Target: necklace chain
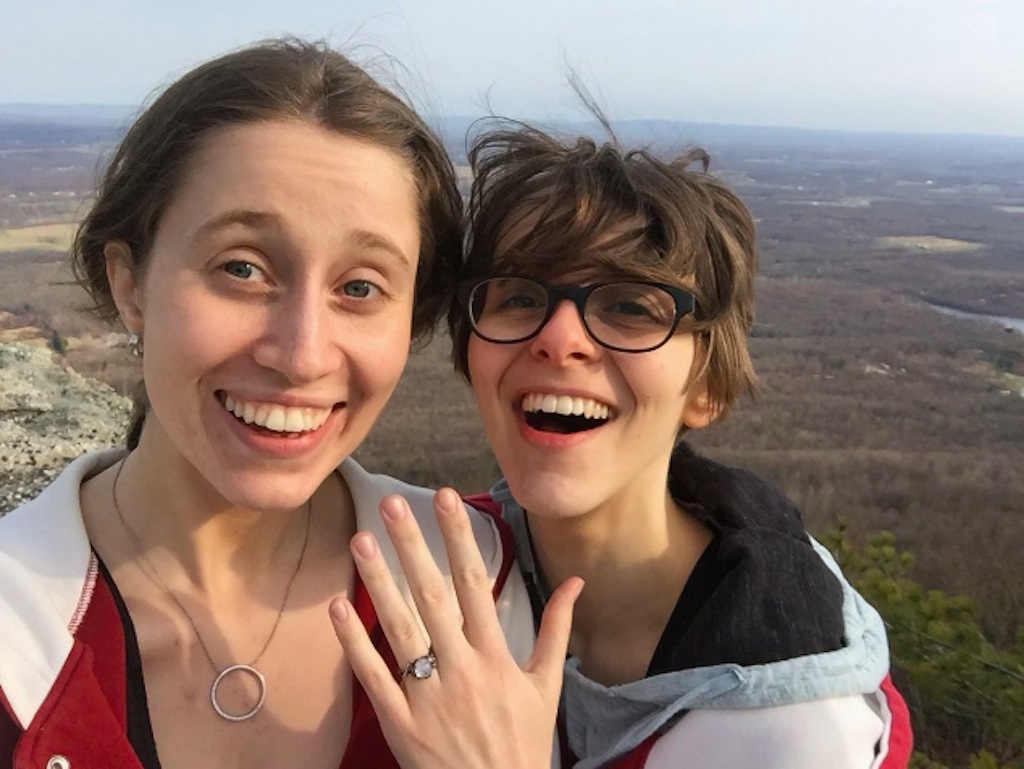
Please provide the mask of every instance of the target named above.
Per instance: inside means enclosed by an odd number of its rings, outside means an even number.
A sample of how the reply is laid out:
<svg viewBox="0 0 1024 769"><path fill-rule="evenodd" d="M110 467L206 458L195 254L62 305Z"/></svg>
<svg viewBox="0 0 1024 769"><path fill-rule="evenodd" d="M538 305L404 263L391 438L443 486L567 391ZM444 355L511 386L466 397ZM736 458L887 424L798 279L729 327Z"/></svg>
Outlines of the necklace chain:
<svg viewBox="0 0 1024 769"><path fill-rule="evenodd" d="M303 564L310 536L312 512L312 498L307 502L306 523L303 541L298 560L287 582L280 606L271 629L262 647L250 664L230 664L222 669L217 665L190 612L164 581L147 555L141 540L124 516L118 500L118 485L127 457L120 462L113 481L112 494L114 508L122 526L132 541L144 566L142 570L151 581L170 598L187 620L207 660L216 676L211 691L211 702L215 711L222 717L231 721L242 721L252 717L263 705L266 690L265 677L255 667L269 646L279 626L295 580ZM218 688L225 676L235 672L247 673L255 679L260 691L257 704L248 712L236 714L224 710L217 701Z"/></svg>

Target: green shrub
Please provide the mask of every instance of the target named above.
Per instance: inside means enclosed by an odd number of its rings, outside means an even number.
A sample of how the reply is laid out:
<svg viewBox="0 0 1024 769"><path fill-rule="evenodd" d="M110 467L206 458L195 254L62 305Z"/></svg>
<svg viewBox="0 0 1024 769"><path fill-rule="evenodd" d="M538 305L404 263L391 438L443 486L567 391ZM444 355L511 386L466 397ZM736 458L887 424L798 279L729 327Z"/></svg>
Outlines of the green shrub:
<svg viewBox="0 0 1024 769"><path fill-rule="evenodd" d="M911 554L898 549L892 533L878 533L859 546L852 541L847 522L842 520L821 539L832 551L852 583L879 611L887 624L894 679L910 707L918 752L911 766L920 769L942 769L945 765L975 769L1024 769L1024 638L1010 648L998 649L984 636L975 606L969 599L925 588L908 576L915 560Z"/></svg>

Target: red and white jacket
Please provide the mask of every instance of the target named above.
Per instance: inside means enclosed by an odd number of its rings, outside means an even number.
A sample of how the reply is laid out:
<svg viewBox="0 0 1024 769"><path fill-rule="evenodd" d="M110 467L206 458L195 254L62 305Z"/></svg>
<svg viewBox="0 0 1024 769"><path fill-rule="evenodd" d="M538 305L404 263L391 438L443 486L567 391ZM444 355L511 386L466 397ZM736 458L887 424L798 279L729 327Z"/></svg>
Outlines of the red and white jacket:
<svg viewBox="0 0 1024 769"><path fill-rule="evenodd" d="M123 626L110 590L99 574L98 565L86 535L79 504L79 489L84 481L117 461L124 453L109 451L85 456L73 462L39 497L0 519L0 769L131 769L141 767L126 735L126 674ZM493 516L474 511L472 519L477 540L495 585L496 607L514 656L522 661L529 656L533 643L533 624L528 596L513 559L513 544L507 528ZM338 468L353 496L359 530L372 530L402 587L402 572L376 509L384 494L401 493L410 501L429 545L444 570L447 563L443 542L433 515L432 491L408 485L387 476L369 474L350 458ZM340 769L363 767L398 767L384 740L369 701L356 680L354 684L351 735ZM394 660L364 588L357 583L353 602L379 650L393 666Z"/></svg>

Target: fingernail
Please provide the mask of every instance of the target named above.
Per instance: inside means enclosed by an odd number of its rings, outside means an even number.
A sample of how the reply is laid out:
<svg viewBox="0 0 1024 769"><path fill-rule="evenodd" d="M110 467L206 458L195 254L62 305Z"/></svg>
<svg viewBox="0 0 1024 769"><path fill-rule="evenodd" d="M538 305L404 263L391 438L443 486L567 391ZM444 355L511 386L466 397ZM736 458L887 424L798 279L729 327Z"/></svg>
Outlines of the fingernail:
<svg viewBox="0 0 1024 769"><path fill-rule="evenodd" d="M457 493L452 489L446 487L441 489L437 492L439 505L439 509L443 514L450 515L458 512L460 506L461 500Z"/></svg>
<svg viewBox="0 0 1024 769"><path fill-rule="evenodd" d="M379 552L374 538L371 534L363 532L355 535L352 541L352 550L359 556L364 559L371 559Z"/></svg>
<svg viewBox="0 0 1024 769"><path fill-rule="evenodd" d="M342 623L347 622L350 615L348 603L345 599L339 597L332 601L329 610L332 618L335 622Z"/></svg>
<svg viewBox="0 0 1024 769"><path fill-rule="evenodd" d="M571 587L571 592L573 603L577 600L585 587L585 581L580 577L576 576L571 578L575 584Z"/></svg>
<svg viewBox="0 0 1024 769"><path fill-rule="evenodd" d="M385 518L394 523L401 521L405 515L406 511L406 506L400 498L396 497L387 497L380 503L380 509Z"/></svg>

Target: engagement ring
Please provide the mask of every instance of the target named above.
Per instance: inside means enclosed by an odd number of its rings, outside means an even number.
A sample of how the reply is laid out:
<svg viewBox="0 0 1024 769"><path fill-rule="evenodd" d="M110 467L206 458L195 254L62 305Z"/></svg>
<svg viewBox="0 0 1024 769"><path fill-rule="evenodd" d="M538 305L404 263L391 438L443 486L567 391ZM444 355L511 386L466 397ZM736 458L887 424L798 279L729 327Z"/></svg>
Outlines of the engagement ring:
<svg viewBox="0 0 1024 769"><path fill-rule="evenodd" d="M409 676L420 680L429 678L437 667L437 660L431 647L426 654L413 660L403 669L401 674L402 678Z"/></svg>

